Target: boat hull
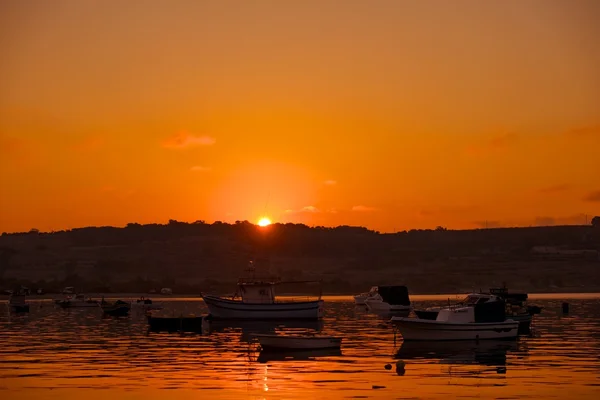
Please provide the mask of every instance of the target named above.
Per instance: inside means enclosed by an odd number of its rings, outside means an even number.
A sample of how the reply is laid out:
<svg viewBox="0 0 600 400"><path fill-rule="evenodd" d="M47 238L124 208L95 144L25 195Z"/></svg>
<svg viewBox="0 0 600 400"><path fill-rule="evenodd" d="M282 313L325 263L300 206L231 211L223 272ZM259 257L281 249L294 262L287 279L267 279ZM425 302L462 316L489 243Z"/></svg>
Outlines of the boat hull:
<svg viewBox="0 0 600 400"><path fill-rule="evenodd" d="M130 308L129 304L123 304L119 305L114 305L102 306L102 309L105 314L112 316L126 316L130 313Z"/></svg>
<svg viewBox="0 0 600 400"><path fill-rule="evenodd" d="M260 303L245 303L241 301L225 299L217 296L203 295L203 298L209 310L210 317L214 319L321 319L323 315L323 300L300 302Z"/></svg>
<svg viewBox="0 0 600 400"><path fill-rule="evenodd" d="M519 334L529 334L532 320L532 315L528 314L520 314L516 315L508 316L507 320L511 319L519 323ZM437 316L439 312L439 309L431 308L433 309L421 310L413 310L419 319L436 320Z"/></svg>
<svg viewBox="0 0 600 400"><path fill-rule="evenodd" d="M417 341L472 340L513 340L517 338L519 325L518 321L508 320L503 322L485 323L456 323L413 318L393 317L391 321L397 328L402 336L404 341Z"/></svg>
<svg viewBox="0 0 600 400"><path fill-rule="evenodd" d="M358 295L354 296L355 305L366 305L366 301L368 298L368 296L362 295Z"/></svg>
<svg viewBox="0 0 600 400"><path fill-rule="evenodd" d="M256 338L263 350L298 350L321 349L331 349L340 348L342 339L340 338L325 336L289 336L273 334L256 334L252 336Z"/></svg>

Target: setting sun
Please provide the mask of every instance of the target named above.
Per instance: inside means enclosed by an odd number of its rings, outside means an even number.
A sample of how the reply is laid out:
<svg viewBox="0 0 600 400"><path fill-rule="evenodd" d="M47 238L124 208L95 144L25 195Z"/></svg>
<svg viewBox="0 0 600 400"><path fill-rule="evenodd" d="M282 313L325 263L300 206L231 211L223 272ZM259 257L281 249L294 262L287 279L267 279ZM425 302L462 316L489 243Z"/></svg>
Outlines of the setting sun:
<svg viewBox="0 0 600 400"><path fill-rule="evenodd" d="M258 224L259 226L263 227L267 226L271 224L271 220L270 219L266 217L263 217L259 219Z"/></svg>

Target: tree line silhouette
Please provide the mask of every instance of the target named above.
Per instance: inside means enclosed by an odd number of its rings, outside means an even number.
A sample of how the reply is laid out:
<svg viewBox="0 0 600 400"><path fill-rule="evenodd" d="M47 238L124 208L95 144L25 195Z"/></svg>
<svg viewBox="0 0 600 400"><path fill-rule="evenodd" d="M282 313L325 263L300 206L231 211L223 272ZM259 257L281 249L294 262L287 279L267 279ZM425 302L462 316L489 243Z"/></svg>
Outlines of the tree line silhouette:
<svg viewBox="0 0 600 400"><path fill-rule="evenodd" d="M323 279L325 290L341 292L361 290L371 284L392 283L406 283L423 292L450 290L465 285L501 279L501 274L510 272L521 286L556 286L568 281L595 284L588 276L588 269L597 267L597 259L589 259L589 255L564 259L560 257L541 258L531 253L534 246L555 246L571 249L600 249L599 217L593 217L591 225L453 230L443 228L404 231L395 233L382 233L362 227L347 226L329 227L310 227L303 224L285 223L259 227L247 221L207 223L203 221L188 223L171 220L166 224L145 224L131 223L124 227L88 227L52 232L43 232L33 229L28 232L4 233L0 237L0 287L21 284L44 286L56 290L62 286L83 286L95 291L147 291L152 288L173 287L176 292L198 293L202 290L230 290L248 260L260 257L270 258L276 273L287 279ZM573 265L579 265L580 276L573 276Z"/></svg>

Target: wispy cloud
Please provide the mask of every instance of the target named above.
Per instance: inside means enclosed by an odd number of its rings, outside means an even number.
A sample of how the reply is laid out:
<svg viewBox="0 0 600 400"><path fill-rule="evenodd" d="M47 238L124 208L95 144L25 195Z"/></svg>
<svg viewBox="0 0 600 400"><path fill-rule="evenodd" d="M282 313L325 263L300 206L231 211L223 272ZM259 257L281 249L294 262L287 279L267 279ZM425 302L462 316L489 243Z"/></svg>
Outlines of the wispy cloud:
<svg viewBox="0 0 600 400"><path fill-rule="evenodd" d="M212 137L208 136L200 136L192 134L186 131L182 131L173 135L162 142L162 146L166 148L173 149L180 149L199 146L210 146L216 144L216 139Z"/></svg>
<svg viewBox="0 0 600 400"><path fill-rule="evenodd" d="M539 189L539 192L543 193L548 194L567 191L571 189L571 185L567 184L558 184Z"/></svg>
<svg viewBox="0 0 600 400"><path fill-rule="evenodd" d="M337 181L335 180L327 180L323 182L325 185L332 186L337 184Z"/></svg>
<svg viewBox="0 0 600 400"><path fill-rule="evenodd" d="M291 214L308 213L316 213L321 212L319 209L313 206L306 206L302 208L297 210L290 209L286 210L285 209L285 213Z"/></svg>
<svg viewBox="0 0 600 400"><path fill-rule="evenodd" d="M377 208L373 207L366 206L362 205L356 205L358 206L353 206L351 210L355 212L370 212L377 211Z"/></svg>
<svg viewBox="0 0 600 400"><path fill-rule="evenodd" d="M571 137L575 138L577 137L582 138L580 137L600 136L600 124L595 125L582 126L573 128L565 132L565 135Z"/></svg>
<svg viewBox="0 0 600 400"><path fill-rule="evenodd" d="M212 168L211 167L196 165L197 166L192 166L190 169L190 171L197 172L207 172L212 170Z"/></svg>
<svg viewBox="0 0 600 400"><path fill-rule="evenodd" d="M588 193L583 199L584 201L591 202L600 202L600 190L596 190L598 191L593 191Z"/></svg>

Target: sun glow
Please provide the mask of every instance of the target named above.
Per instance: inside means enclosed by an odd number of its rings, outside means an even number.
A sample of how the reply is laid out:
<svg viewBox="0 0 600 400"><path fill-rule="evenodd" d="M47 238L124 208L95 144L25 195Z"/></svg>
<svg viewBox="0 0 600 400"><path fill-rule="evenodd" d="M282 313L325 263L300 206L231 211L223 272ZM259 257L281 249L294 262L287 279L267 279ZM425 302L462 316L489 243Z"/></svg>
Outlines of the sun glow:
<svg viewBox="0 0 600 400"><path fill-rule="evenodd" d="M267 226L271 224L271 220L270 219L266 217L263 217L259 219L258 224L259 226L263 227Z"/></svg>

